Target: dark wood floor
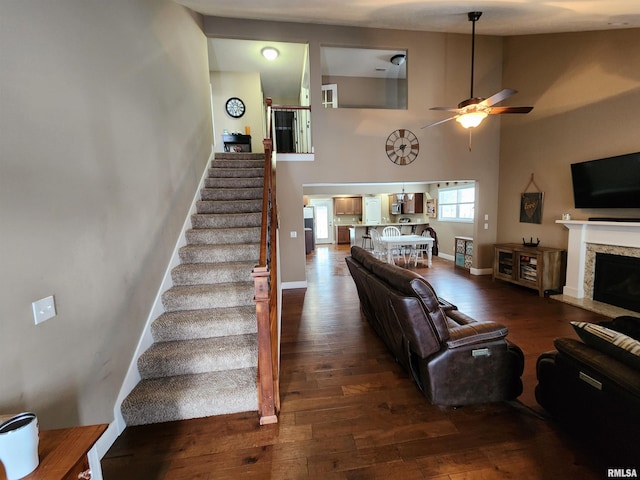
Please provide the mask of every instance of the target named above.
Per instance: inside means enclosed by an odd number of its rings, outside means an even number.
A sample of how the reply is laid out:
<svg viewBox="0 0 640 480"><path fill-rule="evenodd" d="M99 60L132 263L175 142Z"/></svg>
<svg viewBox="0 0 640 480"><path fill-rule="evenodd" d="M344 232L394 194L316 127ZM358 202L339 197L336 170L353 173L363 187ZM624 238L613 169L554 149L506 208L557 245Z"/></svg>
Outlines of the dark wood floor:
<svg viewBox="0 0 640 480"><path fill-rule="evenodd" d="M552 340L559 336L574 336L569 320L600 321L605 317L547 298L540 298L535 291L471 274L435 257L432 268L416 268L434 287L438 295L454 303L463 312L479 320L494 320L509 326L509 338L525 352L524 392L517 402L471 406L455 409L430 405L360 316L356 290L343 258L349 253L346 246L319 246L307 259L308 289L287 290L283 293L281 372L282 407L279 424L260 427L255 412L155 425L127 428L102 461L104 480L139 479L444 479L606 479L606 468L617 467L611 458L603 458L591 442L570 436L546 417L534 401L535 361L540 353L552 349Z"/></svg>

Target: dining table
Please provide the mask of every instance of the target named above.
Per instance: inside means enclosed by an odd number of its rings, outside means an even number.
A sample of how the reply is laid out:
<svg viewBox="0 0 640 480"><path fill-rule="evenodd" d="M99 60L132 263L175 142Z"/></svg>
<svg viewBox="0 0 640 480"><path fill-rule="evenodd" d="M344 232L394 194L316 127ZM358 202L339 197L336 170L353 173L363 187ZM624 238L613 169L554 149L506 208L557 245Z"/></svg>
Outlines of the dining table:
<svg viewBox="0 0 640 480"><path fill-rule="evenodd" d="M417 246L427 245L427 263L428 267L432 267L432 249L434 241L433 237L427 237L420 235L411 234L407 235L380 236L379 240L385 246L387 254L387 262L393 264L393 250L402 248L403 247L411 247L414 251ZM414 264L414 266L417 266L417 255L416 253Z"/></svg>

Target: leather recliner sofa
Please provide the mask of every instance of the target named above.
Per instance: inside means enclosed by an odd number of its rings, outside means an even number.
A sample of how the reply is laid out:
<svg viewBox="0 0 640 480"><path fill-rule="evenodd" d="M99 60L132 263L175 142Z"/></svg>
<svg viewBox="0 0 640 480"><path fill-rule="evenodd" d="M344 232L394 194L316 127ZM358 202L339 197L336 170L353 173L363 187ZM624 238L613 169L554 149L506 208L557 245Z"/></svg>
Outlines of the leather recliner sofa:
<svg viewBox="0 0 640 480"><path fill-rule="evenodd" d="M580 437L601 443L598 449L616 459L637 460L640 456L640 444L638 440L640 421L640 318L626 316L598 324L589 324L582 322L571 322L581 340L567 337L554 339L555 350L542 353L536 362L538 383L535 390L536 400L551 416Z"/></svg>
<svg viewBox="0 0 640 480"><path fill-rule="evenodd" d="M522 393L521 377L524 365L524 357L520 348L506 340L507 327L491 321L477 321L462 313L454 306L438 298L432 286L417 273L380 261L360 247L353 246L346 262L357 289L362 313L375 332L380 336L396 359L412 377L430 402L437 405L458 406L515 399Z"/></svg>

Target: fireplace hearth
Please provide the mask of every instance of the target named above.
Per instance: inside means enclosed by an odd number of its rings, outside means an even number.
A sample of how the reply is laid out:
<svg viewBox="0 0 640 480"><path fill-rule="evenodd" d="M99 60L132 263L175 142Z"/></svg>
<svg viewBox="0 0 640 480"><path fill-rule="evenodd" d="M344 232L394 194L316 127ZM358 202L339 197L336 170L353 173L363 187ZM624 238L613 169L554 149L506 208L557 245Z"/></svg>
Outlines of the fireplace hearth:
<svg viewBox="0 0 640 480"><path fill-rule="evenodd" d="M640 313L640 258L631 257L606 253L595 253L595 272L593 288L593 300L603 302Z"/></svg>

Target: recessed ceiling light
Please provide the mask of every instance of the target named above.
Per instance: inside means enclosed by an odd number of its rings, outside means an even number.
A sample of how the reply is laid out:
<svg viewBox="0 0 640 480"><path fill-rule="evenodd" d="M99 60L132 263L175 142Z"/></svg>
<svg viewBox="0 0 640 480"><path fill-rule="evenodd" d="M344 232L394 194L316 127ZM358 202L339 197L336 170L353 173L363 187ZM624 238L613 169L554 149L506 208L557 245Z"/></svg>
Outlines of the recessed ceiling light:
<svg viewBox="0 0 640 480"><path fill-rule="evenodd" d="M279 55L279 51L276 48L272 47L266 47L261 50L261 53L267 60L272 61L276 59Z"/></svg>

